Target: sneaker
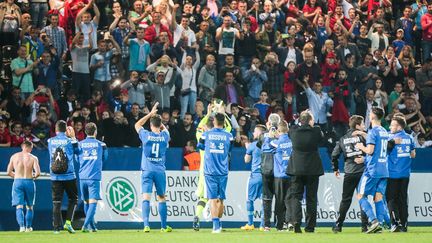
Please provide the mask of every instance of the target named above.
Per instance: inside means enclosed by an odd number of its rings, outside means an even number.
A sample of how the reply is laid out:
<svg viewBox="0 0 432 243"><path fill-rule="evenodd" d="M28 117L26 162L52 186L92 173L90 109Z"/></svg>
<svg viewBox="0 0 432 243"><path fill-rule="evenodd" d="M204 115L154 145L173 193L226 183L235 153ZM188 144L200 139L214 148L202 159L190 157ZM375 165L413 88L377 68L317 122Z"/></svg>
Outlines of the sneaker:
<svg viewBox="0 0 432 243"><path fill-rule="evenodd" d="M271 228L269 227L264 227L263 231L266 232L270 232L271 230Z"/></svg>
<svg viewBox="0 0 432 243"><path fill-rule="evenodd" d="M338 233L342 232L342 227L341 227L337 225L335 225L335 227L334 225L332 229L333 233Z"/></svg>
<svg viewBox="0 0 432 243"><path fill-rule="evenodd" d="M315 232L314 229L310 229L306 228L304 230L305 233L314 233Z"/></svg>
<svg viewBox="0 0 432 243"><path fill-rule="evenodd" d="M96 227L96 226L95 222L91 222L90 224L91 232L97 232L98 230Z"/></svg>
<svg viewBox="0 0 432 243"><path fill-rule="evenodd" d="M288 231L294 231L294 225L290 223L288 225Z"/></svg>
<svg viewBox="0 0 432 243"><path fill-rule="evenodd" d="M82 233L90 233L90 230L87 228L86 228L83 226L81 230Z"/></svg>
<svg viewBox="0 0 432 243"><path fill-rule="evenodd" d="M302 231L300 225L295 225L294 228L294 233L302 233Z"/></svg>
<svg viewBox="0 0 432 243"><path fill-rule="evenodd" d="M406 226L402 226L401 228L401 232L407 232L408 231Z"/></svg>
<svg viewBox="0 0 432 243"><path fill-rule="evenodd" d="M75 232L75 231L72 226L71 224L67 223L64 225L64 230L67 230L69 233L74 234Z"/></svg>
<svg viewBox="0 0 432 243"><path fill-rule="evenodd" d="M19 232L25 232L26 230L26 228L24 227L20 227Z"/></svg>
<svg viewBox="0 0 432 243"><path fill-rule="evenodd" d="M382 230L382 229L378 221L376 220L374 220L366 233L368 233L366 234L375 233Z"/></svg>
<svg viewBox="0 0 432 243"><path fill-rule="evenodd" d="M54 229L53 234L60 234L60 231L59 230L55 230Z"/></svg>
<svg viewBox="0 0 432 243"><path fill-rule="evenodd" d="M166 233L172 232L172 228L169 226L165 227L167 228L161 228L161 232Z"/></svg>
<svg viewBox="0 0 432 243"><path fill-rule="evenodd" d="M254 225L245 224L247 225L243 226L240 228L241 230L250 231L255 229Z"/></svg>
<svg viewBox="0 0 432 243"><path fill-rule="evenodd" d="M265 229L262 225L260 228L259 226L259 231L264 231Z"/></svg>
<svg viewBox="0 0 432 243"><path fill-rule="evenodd" d="M288 225L285 221L283 225L283 230L288 230Z"/></svg>
<svg viewBox="0 0 432 243"><path fill-rule="evenodd" d="M150 227L149 226L145 226L143 231L146 233L149 233L150 231Z"/></svg>
<svg viewBox="0 0 432 243"><path fill-rule="evenodd" d="M27 227L29 228L26 228L25 232L32 232L33 230L33 228L31 227Z"/></svg>
<svg viewBox="0 0 432 243"><path fill-rule="evenodd" d="M193 227L194 231L199 231L200 229L200 224L199 217L197 216L195 216L193 222Z"/></svg>
<svg viewBox="0 0 432 243"><path fill-rule="evenodd" d="M214 234L218 234L222 232L223 231L219 228L220 229L214 230L211 232Z"/></svg>
<svg viewBox="0 0 432 243"><path fill-rule="evenodd" d="M367 226L362 226L361 231L361 233L366 233L368 230Z"/></svg>
<svg viewBox="0 0 432 243"><path fill-rule="evenodd" d="M403 228L399 225L393 225L390 230L390 232L394 233L399 232L403 231L400 229Z"/></svg>

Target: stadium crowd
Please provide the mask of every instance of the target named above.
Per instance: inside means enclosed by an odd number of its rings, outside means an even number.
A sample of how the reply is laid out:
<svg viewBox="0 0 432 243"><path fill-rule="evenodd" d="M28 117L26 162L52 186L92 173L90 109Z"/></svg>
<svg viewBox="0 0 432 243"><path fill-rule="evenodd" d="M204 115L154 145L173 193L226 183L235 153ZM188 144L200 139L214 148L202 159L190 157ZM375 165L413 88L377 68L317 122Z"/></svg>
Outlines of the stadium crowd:
<svg viewBox="0 0 432 243"><path fill-rule="evenodd" d="M99 125L98 136L110 147L139 147L141 143L134 127L135 123L146 114L153 103L158 102L163 124L170 130L172 147L186 147L186 151L192 152L196 146L196 128L213 98L224 100L231 118L236 147L243 146L252 140L252 134L257 124L264 124L269 113L277 113L289 123L294 122L302 110L310 109L329 141L335 141L347 132L350 115L358 114L366 118L366 127L370 127L369 114L373 106L382 107L387 112L382 124L387 128L394 112L402 112L418 147L432 146L432 3L425 0L306 0L234 0L230 1L114 0L7 0L0 3L1 82L0 87L0 147L18 147L25 140L31 140L38 148L47 148L47 139L55 135L54 125L58 119L66 120L74 128L78 141L85 138L83 127L91 121Z"/></svg>

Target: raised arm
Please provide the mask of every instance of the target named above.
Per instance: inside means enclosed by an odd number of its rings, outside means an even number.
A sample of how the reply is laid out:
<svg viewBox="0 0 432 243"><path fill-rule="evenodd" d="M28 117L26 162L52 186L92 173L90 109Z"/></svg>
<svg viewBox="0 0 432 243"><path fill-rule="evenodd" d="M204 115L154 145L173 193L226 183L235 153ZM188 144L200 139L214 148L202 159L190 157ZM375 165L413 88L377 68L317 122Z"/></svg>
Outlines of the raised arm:
<svg viewBox="0 0 432 243"><path fill-rule="evenodd" d="M93 0L91 0L86 6L79 11L76 17L75 24L77 26L79 26L80 25L82 16L88 9L93 3Z"/></svg>
<svg viewBox="0 0 432 243"><path fill-rule="evenodd" d="M93 8L95 15L93 19L94 23L97 25L99 25L100 16L100 12L96 4L92 1L93 3Z"/></svg>
<svg viewBox="0 0 432 243"><path fill-rule="evenodd" d="M171 28L174 32L177 27L176 16L177 9L179 8L179 4L175 4L172 9L172 15Z"/></svg>
<svg viewBox="0 0 432 243"><path fill-rule="evenodd" d="M150 112L135 123L135 129L138 134L140 130L143 126L150 118L156 114L157 114L157 108L159 104L160 103L156 102L153 107L151 111Z"/></svg>

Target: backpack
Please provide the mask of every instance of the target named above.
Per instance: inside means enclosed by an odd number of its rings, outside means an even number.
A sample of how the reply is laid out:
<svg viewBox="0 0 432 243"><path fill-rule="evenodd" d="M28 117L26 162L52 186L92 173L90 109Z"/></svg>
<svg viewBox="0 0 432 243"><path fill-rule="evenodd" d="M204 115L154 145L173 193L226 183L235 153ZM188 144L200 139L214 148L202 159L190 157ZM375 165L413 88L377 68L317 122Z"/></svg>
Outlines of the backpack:
<svg viewBox="0 0 432 243"><path fill-rule="evenodd" d="M57 147L53 154L52 153L52 158L51 171L56 174L63 174L67 172L68 170L68 160L65 153L61 147Z"/></svg>

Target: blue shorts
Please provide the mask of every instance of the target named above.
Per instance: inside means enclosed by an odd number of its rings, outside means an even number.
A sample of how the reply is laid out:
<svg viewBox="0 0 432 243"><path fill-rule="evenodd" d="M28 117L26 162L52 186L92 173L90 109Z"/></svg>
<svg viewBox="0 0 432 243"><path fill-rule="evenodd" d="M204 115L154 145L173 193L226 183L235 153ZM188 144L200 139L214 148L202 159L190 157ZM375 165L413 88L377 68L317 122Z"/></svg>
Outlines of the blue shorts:
<svg viewBox="0 0 432 243"><path fill-rule="evenodd" d="M366 196L370 195L374 197L377 192L383 194L381 195L385 195L387 183L387 178L371 178L364 174L363 174L361 178L357 189L358 193Z"/></svg>
<svg viewBox="0 0 432 243"><path fill-rule="evenodd" d="M155 185L156 191L158 196L164 196L166 192L166 175L164 171L142 171L142 176L141 174L142 182L142 193L151 194L153 188L153 184Z"/></svg>
<svg viewBox="0 0 432 243"><path fill-rule="evenodd" d="M87 200L92 199L101 200L100 193L100 180L96 180L84 179L85 180L80 180L79 186L80 185L81 196L82 200Z"/></svg>
<svg viewBox="0 0 432 243"><path fill-rule="evenodd" d="M225 194L227 183L228 176L227 175L221 176L217 176L205 175L206 191L207 195L206 196L207 199L222 199L222 200L226 198Z"/></svg>
<svg viewBox="0 0 432 243"><path fill-rule="evenodd" d="M35 203L35 184L33 179L15 179L13 183L12 190L12 206L24 205L29 206L33 206Z"/></svg>
<svg viewBox="0 0 432 243"><path fill-rule="evenodd" d="M260 198L262 198L262 174L260 173L251 173L251 174L248 179L247 198L248 201L254 201Z"/></svg>

